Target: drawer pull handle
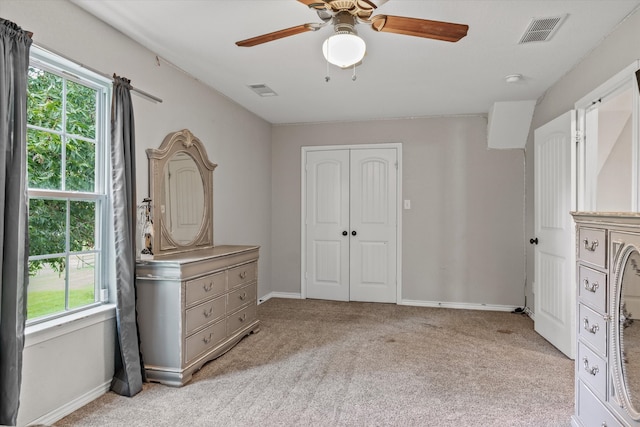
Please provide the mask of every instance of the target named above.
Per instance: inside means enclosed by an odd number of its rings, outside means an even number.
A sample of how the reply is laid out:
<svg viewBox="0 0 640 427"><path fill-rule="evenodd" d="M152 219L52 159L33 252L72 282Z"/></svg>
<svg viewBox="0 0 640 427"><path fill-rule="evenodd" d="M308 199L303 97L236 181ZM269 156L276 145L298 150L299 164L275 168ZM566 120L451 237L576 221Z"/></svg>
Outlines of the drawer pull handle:
<svg viewBox="0 0 640 427"><path fill-rule="evenodd" d="M590 284L588 279L584 279L584 289L590 292L595 293L599 287L599 286L598 282L594 282L593 284Z"/></svg>
<svg viewBox="0 0 640 427"><path fill-rule="evenodd" d="M206 292L210 292L213 287L214 282L209 282L208 284L204 284L203 286L203 290Z"/></svg>
<svg viewBox="0 0 640 427"><path fill-rule="evenodd" d="M244 322L246 319L246 313L243 313L243 315L239 317L239 320L240 322Z"/></svg>
<svg viewBox="0 0 640 427"><path fill-rule="evenodd" d="M584 324L584 329L589 332L593 334L595 334L597 333L599 329L599 325L597 324L591 325L590 327L589 322L589 321L587 317L586 316L583 320Z"/></svg>
<svg viewBox="0 0 640 427"><path fill-rule="evenodd" d="M240 279L245 279L247 274L246 271L244 271L239 274Z"/></svg>
<svg viewBox="0 0 640 427"><path fill-rule="evenodd" d="M239 299L243 301L245 300L247 296L246 291L245 293L244 291L242 295L239 295Z"/></svg>
<svg viewBox="0 0 640 427"><path fill-rule="evenodd" d="M209 310L202 311L205 318L209 318L212 314L213 310L213 306L209 308Z"/></svg>
<svg viewBox="0 0 640 427"><path fill-rule="evenodd" d="M584 357L583 360L584 368L586 372L594 376L599 372L599 369L597 365L592 367L589 367L588 357Z"/></svg>
<svg viewBox="0 0 640 427"><path fill-rule="evenodd" d="M207 344L211 342L212 338L212 333L210 333L208 337L203 337L203 339L202 339L205 345L206 344Z"/></svg>
<svg viewBox="0 0 640 427"><path fill-rule="evenodd" d="M589 244L589 240L588 239L584 239L583 244L584 242L584 248L589 251L594 252L598 246L599 245L598 240L595 240L590 243L592 244Z"/></svg>

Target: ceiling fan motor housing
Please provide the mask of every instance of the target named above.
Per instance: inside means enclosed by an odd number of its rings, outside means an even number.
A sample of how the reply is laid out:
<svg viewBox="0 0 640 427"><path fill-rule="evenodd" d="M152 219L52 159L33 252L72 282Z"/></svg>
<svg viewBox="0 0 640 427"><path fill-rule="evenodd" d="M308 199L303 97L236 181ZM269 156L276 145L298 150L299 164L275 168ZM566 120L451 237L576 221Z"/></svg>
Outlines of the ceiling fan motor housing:
<svg viewBox="0 0 640 427"><path fill-rule="evenodd" d="M357 34L355 27L356 22L356 18L348 12L342 11L336 14L333 19L334 28L335 34Z"/></svg>

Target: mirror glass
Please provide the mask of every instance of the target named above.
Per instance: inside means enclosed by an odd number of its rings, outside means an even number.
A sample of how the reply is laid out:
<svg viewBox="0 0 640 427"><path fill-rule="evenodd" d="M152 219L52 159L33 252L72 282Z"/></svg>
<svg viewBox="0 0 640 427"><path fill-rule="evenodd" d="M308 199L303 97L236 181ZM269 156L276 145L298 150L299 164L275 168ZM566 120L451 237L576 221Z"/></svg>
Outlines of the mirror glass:
<svg viewBox="0 0 640 427"><path fill-rule="evenodd" d="M150 175L149 183L153 222L152 245L153 251L152 256L157 256L213 247L213 172L217 165L209 161L204 144L187 129L184 129L167 135L158 149L147 149Z"/></svg>
<svg viewBox="0 0 640 427"><path fill-rule="evenodd" d="M623 378L629 401L634 412L640 412L640 253L635 250L630 253L625 263L621 281L620 322L619 328Z"/></svg>
<svg viewBox="0 0 640 427"><path fill-rule="evenodd" d="M165 165L163 176L164 203L161 207L161 212L163 216L163 221L167 230L175 242L180 245L187 245L194 241L204 221L204 186L198 167L193 158L188 154L182 151L174 154Z"/></svg>

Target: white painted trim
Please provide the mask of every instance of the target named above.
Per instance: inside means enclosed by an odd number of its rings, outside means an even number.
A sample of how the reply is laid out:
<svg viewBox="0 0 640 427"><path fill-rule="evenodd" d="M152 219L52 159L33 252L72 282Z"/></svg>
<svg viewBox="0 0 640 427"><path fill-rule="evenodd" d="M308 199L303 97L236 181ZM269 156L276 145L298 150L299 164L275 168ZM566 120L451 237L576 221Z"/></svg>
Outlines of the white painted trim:
<svg viewBox="0 0 640 427"><path fill-rule="evenodd" d="M25 332L25 348L27 348L53 339L60 336L100 323L104 322L115 317L115 304L106 304L94 308L82 311L31 326L27 326Z"/></svg>
<svg viewBox="0 0 640 427"><path fill-rule="evenodd" d="M636 70L640 69L640 60L636 60L602 84L577 101L574 105L576 109L587 109L588 107L614 92L622 85L628 83L628 79L635 78L634 74Z"/></svg>
<svg viewBox="0 0 640 427"><path fill-rule="evenodd" d="M426 307L447 308L486 311L497 311L510 312L515 310L519 306L496 305L488 304L453 302L424 301L418 300L409 300L403 299L397 304L400 305Z"/></svg>
<svg viewBox="0 0 640 427"><path fill-rule="evenodd" d="M109 391L111 386L111 381L107 381L64 405L44 415L33 421L29 422L29 425L41 424L44 425L51 425L103 395Z"/></svg>
<svg viewBox="0 0 640 427"><path fill-rule="evenodd" d="M402 143L382 143L376 144L336 145L301 147L301 196L300 200L301 210L301 239L300 243L301 247L301 269L300 273L301 281L301 286L300 299L306 299L306 226L305 222L306 214L306 152L315 151L345 150L358 149L380 149L391 148L397 150L398 173L397 177L396 192L397 201L396 206L397 210L396 215L397 220L396 229L397 233L396 238L396 304L400 303L402 296L402 205L403 195L402 191L403 173L403 162Z"/></svg>
<svg viewBox="0 0 640 427"><path fill-rule="evenodd" d="M272 298L296 299L303 299L300 293L275 292L271 292L266 295L265 296L258 299L258 305L263 303Z"/></svg>
<svg viewBox="0 0 640 427"><path fill-rule="evenodd" d="M634 95L632 99L632 180L631 209L636 212L640 210L640 126L638 118L640 114L640 101L638 93L638 84L635 73L640 67L640 60L635 60L629 65L583 97L574 104L578 114L577 120L580 132L582 136L578 153L582 169L578 178L578 210L596 210L595 202L596 196L596 175L587 173L595 168L594 163L597 148L585 141L585 136L588 132L587 127L587 113L595 108L603 101L630 87L633 91Z"/></svg>

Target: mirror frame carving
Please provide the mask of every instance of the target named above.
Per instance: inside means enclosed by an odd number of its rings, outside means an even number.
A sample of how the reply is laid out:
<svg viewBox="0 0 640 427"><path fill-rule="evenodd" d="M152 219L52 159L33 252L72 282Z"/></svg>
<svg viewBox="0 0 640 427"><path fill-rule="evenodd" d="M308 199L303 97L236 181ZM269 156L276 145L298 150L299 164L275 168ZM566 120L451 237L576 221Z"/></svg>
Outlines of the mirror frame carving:
<svg viewBox="0 0 640 427"><path fill-rule="evenodd" d="M213 172L217 165L211 162L208 158L204 144L187 129L170 133L165 137L159 148L148 148L146 152L149 162L149 194L152 199L153 213L153 251L155 256L211 247L213 246ZM165 200L163 184L165 166L173 155L180 152L187 153L194 161L202 179L204 195L204 205L203 220L199 230L193 240L187 245L176 242L167 229L164 222L164 213L160 207L165 205Z"/></svg>
<svg viewBox="0 0 640 427"><path fill-rule="evenodd" d="M611 247L612 254L611 258L615 267L613 277L611 281L611 292L610 311L611 315L610 330L611 349L613 357L613 361L611 369L613 376L613 381L616 392L614 397L620 407L622 407L633 420L640 421L640 409L633 406L627 385L627 381L626 372L623 368L624 358L623 354L624 344L624 338L622 332L621 317L620 313L621 309L624 273L627 261L633 252L640 252L640 248L632 243L617 242L613 241Z"/></svg>

